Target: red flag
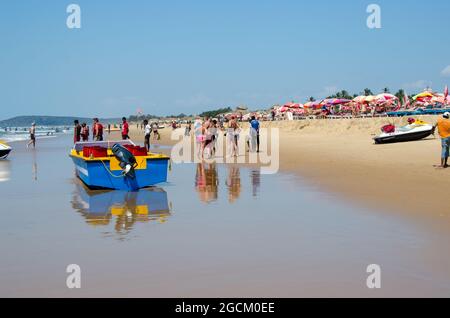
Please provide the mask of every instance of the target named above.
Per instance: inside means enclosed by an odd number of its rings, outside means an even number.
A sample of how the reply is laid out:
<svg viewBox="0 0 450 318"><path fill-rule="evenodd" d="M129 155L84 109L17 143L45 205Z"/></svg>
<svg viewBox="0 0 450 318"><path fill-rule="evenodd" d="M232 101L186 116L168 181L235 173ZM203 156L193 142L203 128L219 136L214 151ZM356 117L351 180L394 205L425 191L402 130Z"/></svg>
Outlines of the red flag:
<svg viewBox="0 0 450 318"><path fill-rule="evenodd" d="M407 95L405 91L404 96L404 105L406 109L408 109L410 105L410 103L408 95Z"/></svg>

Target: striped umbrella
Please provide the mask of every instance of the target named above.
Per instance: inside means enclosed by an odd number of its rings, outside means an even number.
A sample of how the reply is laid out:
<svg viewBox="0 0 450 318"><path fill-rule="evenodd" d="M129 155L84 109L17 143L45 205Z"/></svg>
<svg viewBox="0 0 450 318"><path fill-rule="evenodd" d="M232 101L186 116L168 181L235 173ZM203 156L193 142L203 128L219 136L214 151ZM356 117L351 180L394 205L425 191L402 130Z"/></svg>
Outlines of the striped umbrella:
<svg viewBox="0 0 450 318"><path fill-rule="evenodd" d="M347 104L351 102L351 100L347 99L341 99L334 98L330 99L326 99L322 101L322 105L332 106L333 105L340 105Z"/></svg>

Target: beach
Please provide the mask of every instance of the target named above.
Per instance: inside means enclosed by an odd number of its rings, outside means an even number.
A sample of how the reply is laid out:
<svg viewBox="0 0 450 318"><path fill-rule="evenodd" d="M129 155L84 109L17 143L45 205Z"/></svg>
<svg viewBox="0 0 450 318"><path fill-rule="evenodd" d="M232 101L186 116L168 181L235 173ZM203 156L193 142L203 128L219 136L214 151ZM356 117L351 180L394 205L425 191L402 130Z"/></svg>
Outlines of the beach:
<svg viewBox="0 0 450 318"><path fill-rule="evenodd" d="M135 192L89 190L75 177L73 164L68 156L73 136L61 135L53 138L38 139L36 150L26 148L24 142L12 142L13 152L8 160L0 163L1 179L0 190L6 199L3 203L3 221L0 227L1 247L0 296L9 297L304 297L440 297L450 295L450 258L444 253L450 241L450 233L441 220L428 216L422 220L407 217L394 208L373 207L325 188L317 176L305 177L286 166L277 174L263 175L258 167L232 164L172 164L167 183ZM383 270L383 289L370 291L366 285L368 264L379 264ZM66 267L70 264L80 265L83 280L80 289L67 289L66 284ZM163 129L161 144L171 129ZM161 145L153 151L171 151ZM136 141L140 132L134 132Z"/></svg>
<svg viewBox="0 0 450 318"><path fill-rule="evenodd" d="M380 145L375 145L372 138L380 133L380 127L388 123L402 125L406 124L406 118L357 118L353 119L337 119L286 121L262 122L262 128L278 128L280 132L280 171L294 173L307 179L313 184L351 199L376 207L382 207L395 213L403 213L421 218L439 218L450 227L450 214L445 198L450 184L450 170L437 169L435 166L439 164L441 146L438 134L421 141ZM168 127L159 131L162 137L159 143L173 146L175 141L169 139L173 129ZM130 135L132 139L142 143L144 133L132 123ZM434 124L438 116L422 116L422 120ZM112 140L120 136L112 134Z"/></svg>

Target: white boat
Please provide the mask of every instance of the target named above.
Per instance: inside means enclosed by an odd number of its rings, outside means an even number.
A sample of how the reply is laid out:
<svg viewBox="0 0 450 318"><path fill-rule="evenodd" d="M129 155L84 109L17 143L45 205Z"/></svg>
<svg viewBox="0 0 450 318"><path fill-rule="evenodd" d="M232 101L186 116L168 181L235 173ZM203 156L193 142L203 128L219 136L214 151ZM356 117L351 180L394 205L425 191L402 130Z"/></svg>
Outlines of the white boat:
<svg viewBox="0 0 450 318"><path fill-rule="evenodd" d="M4 159L8 156L12 149L10 146L5 143L0 141L0 159Z"/></svg>

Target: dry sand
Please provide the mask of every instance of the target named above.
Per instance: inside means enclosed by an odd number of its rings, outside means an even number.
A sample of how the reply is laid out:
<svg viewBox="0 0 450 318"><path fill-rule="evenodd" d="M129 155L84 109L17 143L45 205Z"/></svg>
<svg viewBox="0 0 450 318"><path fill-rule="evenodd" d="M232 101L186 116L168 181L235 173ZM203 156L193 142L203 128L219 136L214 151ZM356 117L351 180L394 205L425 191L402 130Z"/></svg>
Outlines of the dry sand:
<svg viewBox="0 0 450 318"><path fill-rule="evenodd" d="M379 118L349 119L265 122L262 126L268 128L272 127L280 129L280 167L282 171L296 173L322 188L341 194L352 199L390 211L405 213L421 217L441 218L442 222L450 227L450 216L447 199L449 195L450 183L450 169L442 170L435 167L440 161L440 141L438 136L415 142L380 145L374 145L372 137L379 132L381 126L388 123L404 124L406 119ZM131 126L131 138L139 143L143 143L143 133L135 124ZM159 143L169 145L174 143L170 139L171 127L160 130L162 137ZM432 116L426 116L421 119L434 124L437 118ZM118 138L113 133L110 138Z"/></svg>

